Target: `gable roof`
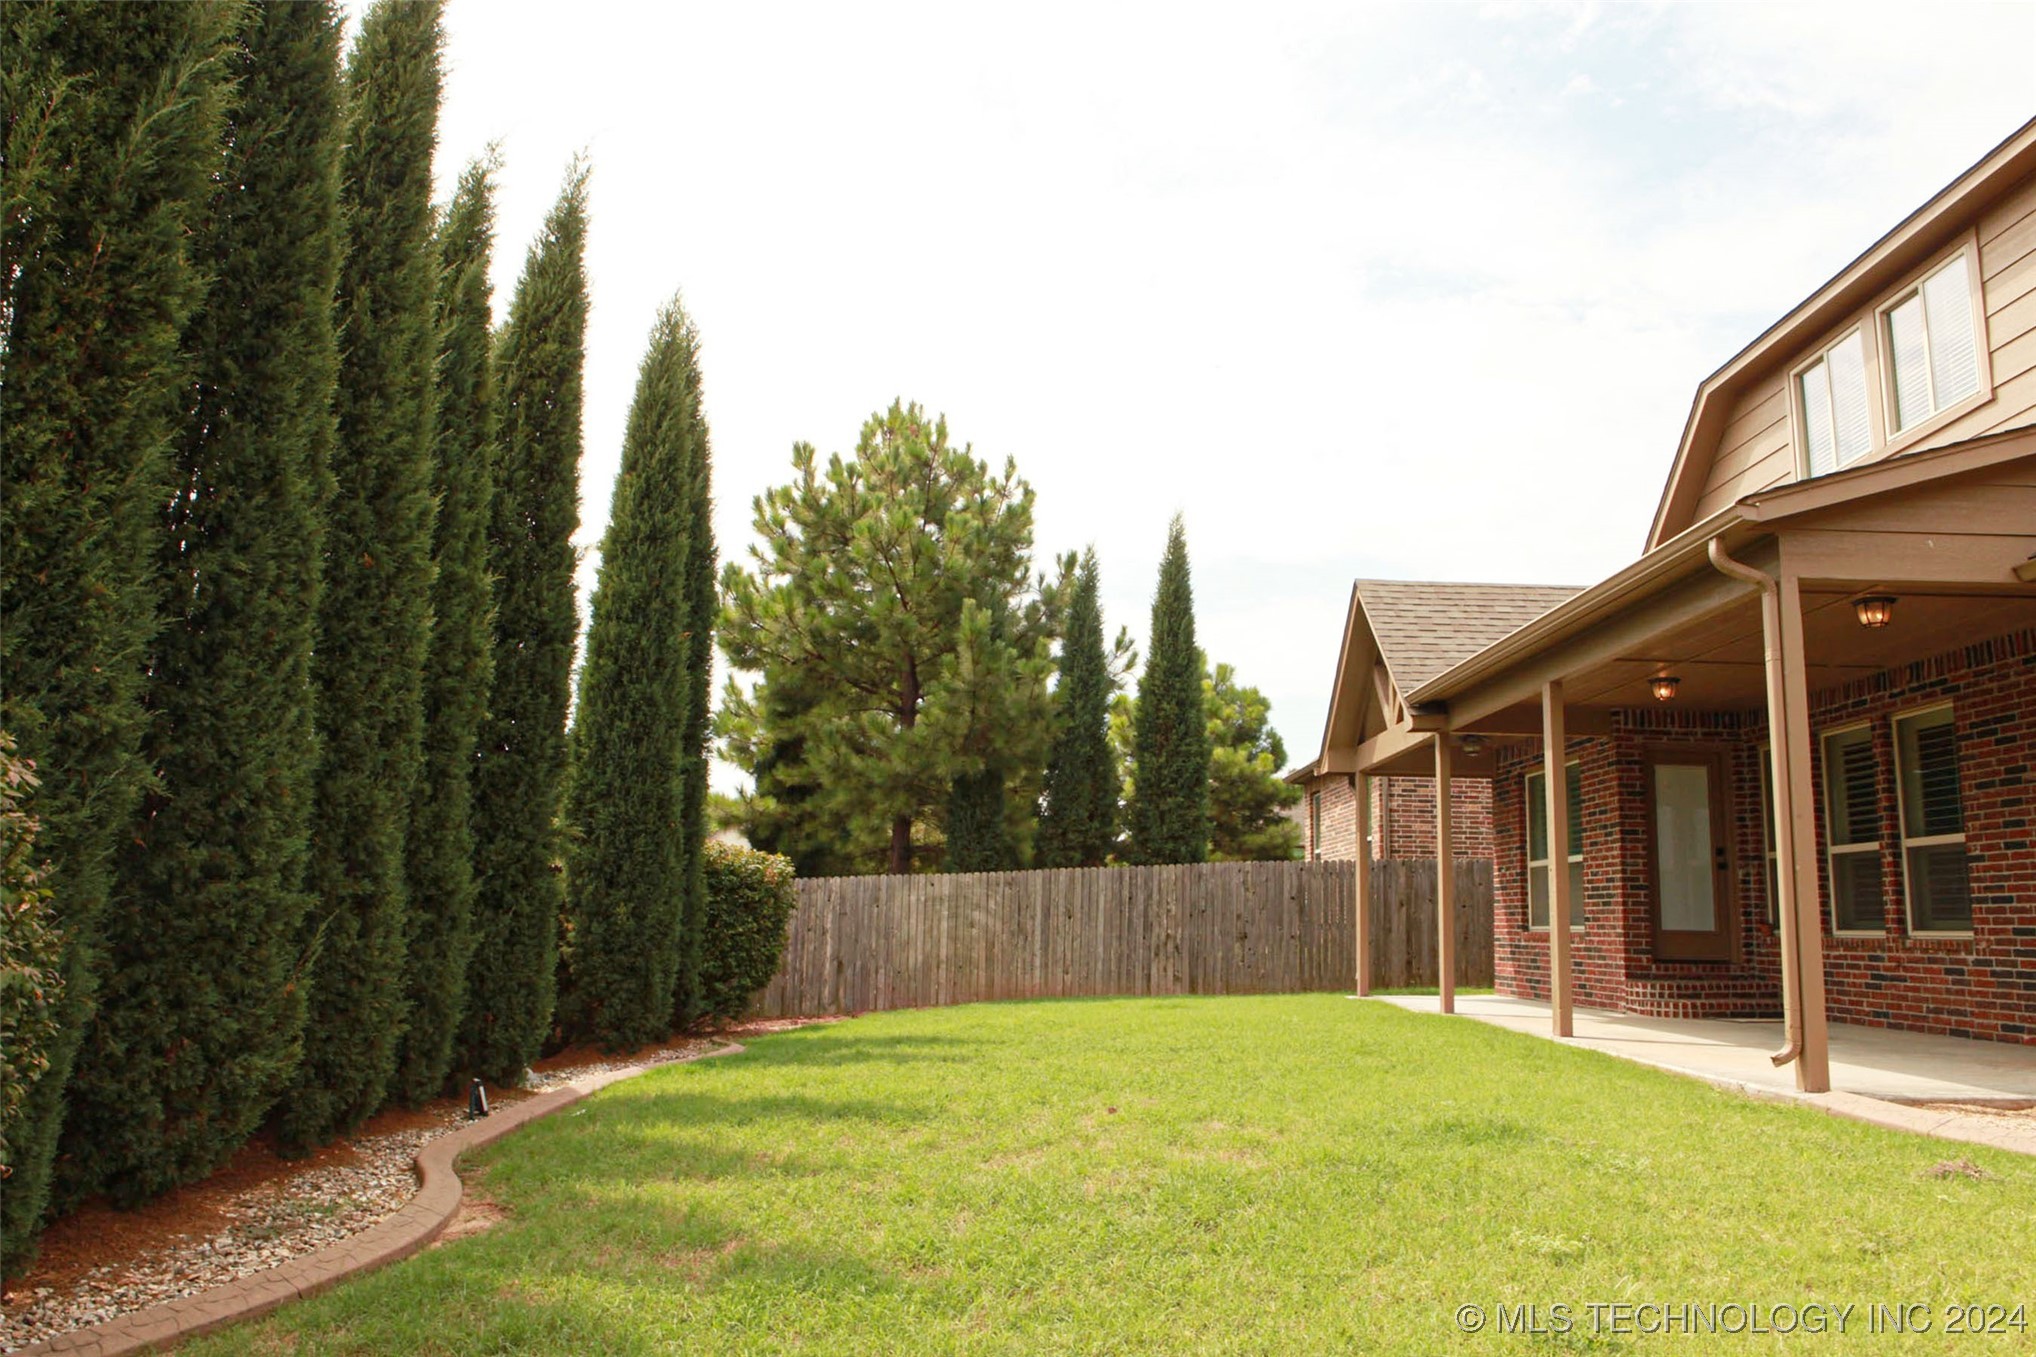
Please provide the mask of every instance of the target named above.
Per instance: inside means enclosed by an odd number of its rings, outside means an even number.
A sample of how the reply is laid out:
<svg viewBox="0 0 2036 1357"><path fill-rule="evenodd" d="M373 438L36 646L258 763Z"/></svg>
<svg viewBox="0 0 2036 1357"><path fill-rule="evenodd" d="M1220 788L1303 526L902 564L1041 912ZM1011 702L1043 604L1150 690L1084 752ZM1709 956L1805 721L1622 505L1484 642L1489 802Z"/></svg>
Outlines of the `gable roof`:
<svg viewBox="0 0 2036 1357"><path fill-rule="evenodd" d="M2036 119L2032 119L1915 211L1701 383L1694 398L1671 470L1644 545L1651 552L1689 527L1709 461L1737 393L1748 381L1757 380L1860 306L1940 247L1957 226L1969 220L2036 167Z"/></svg>
<svg viewBox="0 0 2036 1357"><path fill-rule="evenodd" d="M1579 591L1570 586L1369 580L1357 580L1353 587L1320 749L1316 758L1289 771L1285 780L1300 783L1316 775L1331 747L1354 746L1394 721L1399 697L1522 627ZM1375 683L1375 670L1382 665L1387 678Z"/></svg>
<svg viewBox="0 0 2036 1357"><path fill-rule="evenodd" d="M1405 695L1579 593L1579 586L1373 580L1358 580L1354 588L1369 620L1380 654L1399 692Z"/></svg>

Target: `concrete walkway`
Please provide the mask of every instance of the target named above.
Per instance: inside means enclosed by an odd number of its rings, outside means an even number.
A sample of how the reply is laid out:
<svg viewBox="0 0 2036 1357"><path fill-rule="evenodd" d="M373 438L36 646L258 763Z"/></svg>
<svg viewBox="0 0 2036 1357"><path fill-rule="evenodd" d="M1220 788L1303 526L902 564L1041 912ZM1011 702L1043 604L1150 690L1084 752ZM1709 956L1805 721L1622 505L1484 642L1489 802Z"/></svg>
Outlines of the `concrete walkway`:
<svg viewBox="0 0 2036 1357"><path fill-rule="evenodd" d="M1575 1036L1566 1042L1764 1096L1804 1103L1830 1112L1899 1129L2036 1154L2036 1047L1833 1024L1830 1028L1831 1093L1815 1095L1796 1092L1792 1067L1774 1067L1768 1056L1784 1043L1780 1021L1659 1019L1578 1007L1574 1012ZM1552 1025L1546 1003L1492 995L1459 995L1455 1004L1459 1016L1546 1038ZM1438 1013L1436 996L1381 996L1381 1001L1419 1012ZM1973 1110L1917 1105L1957 1103Z"/></svg>

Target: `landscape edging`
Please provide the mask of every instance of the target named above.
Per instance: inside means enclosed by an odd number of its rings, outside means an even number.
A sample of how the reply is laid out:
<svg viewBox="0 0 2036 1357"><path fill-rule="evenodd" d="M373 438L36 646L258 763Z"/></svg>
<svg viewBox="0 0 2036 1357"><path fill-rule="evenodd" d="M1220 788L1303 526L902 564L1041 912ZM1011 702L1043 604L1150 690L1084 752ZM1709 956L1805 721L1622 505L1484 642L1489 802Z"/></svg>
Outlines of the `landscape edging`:
<svg viewBox="0 0 2036 1357"><path fill-rule="evenodd" d="M79 1357L120 1357L149 1350L165 1350L186 1339L265 1314L289 1302L314 1295L338 1283L420 1252L437 1238L457 1210L464 1191L454 1165L461 1154L487 1145L533 1121L557 1112L614 1083L678 1063L739 1053L745 1048L734 1042L686 1059L600 1072L543 1094L499 1107L489 1116L427 1142L415 1157L418 1191L403 1207L362 1231L323 1248L198 1293L53 1336L19 1350L20 1355L75 1354Z"/></svg>

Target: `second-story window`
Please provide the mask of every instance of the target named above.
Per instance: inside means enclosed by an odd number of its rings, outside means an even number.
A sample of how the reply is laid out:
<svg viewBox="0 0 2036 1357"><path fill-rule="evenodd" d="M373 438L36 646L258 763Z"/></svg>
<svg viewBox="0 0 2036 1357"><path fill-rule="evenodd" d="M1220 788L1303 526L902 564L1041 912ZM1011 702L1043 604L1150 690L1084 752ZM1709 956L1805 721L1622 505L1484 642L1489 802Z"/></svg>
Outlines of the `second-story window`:
<svg viewBox="0 0 2036 1357"><path fill-rule="evenodd" d="M1981 384L1968 263L1962 251L1899 297L1883 311L1888 356L1892 367L1893 425L1896 432L1910 429L1976 392Z"/></svg>
<svg viewBox="0 0 2036 1357"><path fill-rule="evenodd" d="M1808 476L1827 474L1864 456L1873 444L1869 420L1864 333L1857 328L1838 341L1797 375L1798 397L1802 414Z"/></svg>

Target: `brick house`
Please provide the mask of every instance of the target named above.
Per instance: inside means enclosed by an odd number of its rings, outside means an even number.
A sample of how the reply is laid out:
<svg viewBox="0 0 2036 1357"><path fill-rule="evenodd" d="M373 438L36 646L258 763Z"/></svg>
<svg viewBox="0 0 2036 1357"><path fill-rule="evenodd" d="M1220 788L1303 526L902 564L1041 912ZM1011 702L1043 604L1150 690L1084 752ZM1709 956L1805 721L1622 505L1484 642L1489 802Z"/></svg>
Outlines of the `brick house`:
<svg viewBox="0 0 2036 1357"><path fill-rule="evenodd" d="M2032 121L1701 382L1640 559L1590 588L1519 595L1536 612L1422 673L1392 671L1368 581L1355 594L1321 755L1305 771L1312 784L1344 778L1359 823L1376 782L1428 775L1450 790L1467 779L1487 787L1495 886L1495 971L1500 994L1547 1001L1556 1033L1568 1036L1574 1003L1660 1017L1783 1017L1799 1088L1828 1089L1828 1021L2036 1044L2036 123ZM1438 629L1469 636L1434 585L1400 585L1410 603L1438 611Z"/></svg>

